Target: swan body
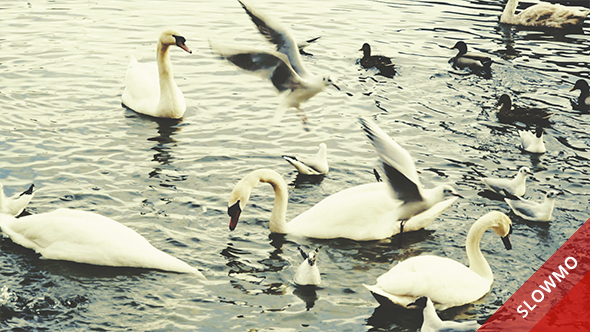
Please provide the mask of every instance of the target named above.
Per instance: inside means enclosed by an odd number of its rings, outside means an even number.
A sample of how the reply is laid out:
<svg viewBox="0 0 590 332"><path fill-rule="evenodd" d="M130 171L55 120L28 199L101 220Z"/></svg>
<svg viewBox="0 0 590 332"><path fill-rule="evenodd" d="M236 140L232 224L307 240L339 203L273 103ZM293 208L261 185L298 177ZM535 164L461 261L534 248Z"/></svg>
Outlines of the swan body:
<svg viewBox="0 0 590 332"><path fill-rule="evenodd" d="M302 256L304 260L298 268L294 277L294 281L297 285L304 286L308 286L312 285L317 286L321 283L321 278L319 269L317 263L317 256L321 247L319 247L307 253L300 248L299 249Z"/></svg>
<svg viewBox="0 0 590 332"><path fill-rule="evenodd" d="M427 296L423 296L407 306L415 306L418 308L423 310L423 323L420 329L420 332L448 332L452 331L459 332L477 331L481 325L475 321L466 321L462 322L450 321L443 321L437 314L433 303Z"/></svg>
<svg viewBox="0 0 590 332"><path fill-rule="evenodd" d="M500 19L501 23L524 26L535 27L562 28L581 27L586 17L590 13L590 9L583 7L567 7L559 4L541 3L531 6L522 11L518 15L514 15L520 0L508 0Z"/></svg>
<svg viewBox="0 0 590 332"><path fill-rule="evenodd" d="M526 151L531 153L542 154L546 152L545 145L543 139L543 128L538 126L534 133L528 130L520 131L519 132L522 148Z"/></svg>
<svg viewBox="0 0 590 332"><path fill-rule="evenodd" d="M436 204L454 196L461 197L450 185L440 185L431 189L423 189L416 170L414 162L409 153L392 139L380 128L373 122L369 120L360 118L360 121L367 137L374 147L379 156L383 166L392 197L403 202L396 212L398 220L405 220L431 208Z"/></svg>
<svg viewBox="0 0 590 332"><path fill-rule="evenodd" d="M33 190L34 186L33 184L25 191L19 194L16 194L10 197L5 196L3 183L0 183L0 214L6 214L15 217L20 215L24 210L34 196Z"/></svg>
<svg viewBox="0 0 590 332"><path fill-rule="evenodd" d="M504 195L508 194L516 196L523 196L526 191L526 181L527 177L533 174L528 167L521 167L515 177L511 179L497 178L483 178L479 179L486 185L486 187L490 190L499 194Z"/></svg>
<svg viewBox="0 0 590 332"><path fill-rule="evenodd" d="M579 79L575 84L570 91L570 92L576 90L580 90L580 94L578 98L578 108L583 109L581 110L586 110L590 109L590 88L588 84L585 80Z"/></svg>
<svg viewBox="0 0 590 332"><path fill-rule="evenodd" d="M476 71L489 71L493 62L491 58L482 54L468 52L468 48L465 42L459 41L450 49L457 49L458 51L457 55L453 58L450 61L453 67L462 68L469 68Z"/></svg>
<svg viewBox="0 0 590 332"><path fill-rule="evenodd" d="M296 168L300 174L307 175L323 175L327 174L329 170L329 166L327 160L327 147L325 143L322 143L319 145L319 149L314 159L303 159L292 156L283 155L282 157L288 162Z"/></svg>
<svg viewBox="0 0 590 332"><path fill-rule="evenodd" d="M350 188L331 195L287 223L286 216L288 197L287 185L280 175L274 171L266 169L259 169L250 173L237 183L231 193L228 203L228 213L230 217L230 231L235 229L242 211L248 202L252 189L261 182L271 184L275 193L274 205L270 217L269 227L271 232L276 233L323 239L346 238L358 241L368 241L388 238L400 232L400 224L396 216L401 203L393 199L389 193L388 183L371 183ZM458 198L454 197L434 205L429 209L411 218L405 222L404 231L413 231L421 229L427 226Z"/></svg>
<svg viewBox="0 0 590 332"><path fill-rule="evenodd" d="M466 251L469 262L469 267L449 258L430 255L423 255L410 258L399 263L377 279L377 284L372 286L365 285L380 303L392 303L405 307L422 296L427 296L433 301L437 309L442 310L451 307L459 306L476 301L489 292L493 281L493 274L491 269L480 249L480 242L486 230L491 228L501 237L507 249L511 249L509 235L512 229L512 222L504 213L492 211L478 219L471 227L467 235Z"/></svg>
<svg viewBox="0 0 590 332"><path fill-rule="evenodd" d="M526 220L534 221L547 222L551 220L555 202L555 197L560 194L558 191L549 191L546 195L545 199L540 203L534 202L517 197L515 198L506 198L504 199L516 215Z"/></svg>
<svg viewBox="0 0 590 332"><path fill-rule="evenodd" d="M193 53L185 44L185 39L178 31L171 29L165 31L159 36L157 47L157 65L149 63L139 63L132 55L126 74L126 86L122 96L122 101L123 105L138 113L144 114L153 117L177 119L182 118L186 110L186 104L182 91L179 89L174 80L170 58L170 46L176 45L189 53Z"/></svg>
<svg viewBox="0 0 590 332"><path fill-rule="evenodd" d="M143 268L182 273L192 273L201 278L205 278L197 269L174 257L155 248L143 237L131 229L112 219L90 212L67 209L60 209L50 212L26 216L18 219L4 215L0 215L0 227L5 235L9 236L13 242L37 252L45 259L62 260L104 266Z"/></svg>
<svg viewBox="0 0 590 332"><path fill-rule="evenodd" d="M385 56L379 55L371 55L371 47L368 43L364 43L359 51L363 51L363 56L360 60L361 66L366 69L372 68L376 68L382 76L390 77L390 78L394 76L396 72L395 67L390 58Z"/></svg>
<svg viewBox="0 0 590 332"><path fill-rule="evenodd" d="M519 121L526 124L535 124L539 126L546 127L550 126L549 118L551 114L544 110L531 108L519 107L513 107L511 99L507 94L503 94L499 99L498 104L499 108L496 114L500 122L505 123L511 123Z"/></svg>

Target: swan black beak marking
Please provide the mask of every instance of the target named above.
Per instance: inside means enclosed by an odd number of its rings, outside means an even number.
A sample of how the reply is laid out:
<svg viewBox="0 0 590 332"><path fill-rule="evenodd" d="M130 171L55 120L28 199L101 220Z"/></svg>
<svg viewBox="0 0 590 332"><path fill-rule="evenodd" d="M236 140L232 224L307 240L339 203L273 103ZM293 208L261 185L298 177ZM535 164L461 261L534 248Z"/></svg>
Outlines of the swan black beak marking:
<svg viewBox="0 0 590 332"><path fill-rule="evenodd" d="M177 36L173 35L176 41L176 45L190 54L192 54L192 51L185 45L186 40L185 38L181 36Z"/></svg>
<svg viewBox="0 0 590 332"><path fill-rule="evenodd" d="M502 241L504 245L507 250L511 250L512 249L512 245L510 241L510 236L513 232L513 227L511 224L510 227L508 234L504 237L502 237Z"/></svg>
<svg viewBox="0 0 590 332"><path fill-rule="evenodd" d="M230 217L230 221L229 228L232 232L235 229L239 220L239 217L241 213L241 209L239 204L240 202L239 199L236 203L228 208L228 214Z"/></svg>

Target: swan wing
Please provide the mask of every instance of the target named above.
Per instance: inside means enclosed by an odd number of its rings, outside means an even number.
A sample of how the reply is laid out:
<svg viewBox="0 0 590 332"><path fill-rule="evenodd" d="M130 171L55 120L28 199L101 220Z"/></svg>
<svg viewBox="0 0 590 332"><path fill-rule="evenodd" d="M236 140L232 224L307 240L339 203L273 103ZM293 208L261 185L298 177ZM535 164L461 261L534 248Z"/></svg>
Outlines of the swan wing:
<svg viewBox="0 0 590 332"><path fill-rule="evenodd" d="M590 9L582 7L568 7L558 4L540 3L529 7L519 13L515 18L518 24L533 26L541 26L559 28L581 25L586 17L590 13Z"/></svg>
<svg viewBox="0 0 590 332"><path fill-rule="evenodd" d="M156 63L139 63L132 55L130 61L126 74L125 85L125 89L122 95L122 103L127 107L139 113L148 114L155 114L160 98L160 90L158 69Z"/></svg>

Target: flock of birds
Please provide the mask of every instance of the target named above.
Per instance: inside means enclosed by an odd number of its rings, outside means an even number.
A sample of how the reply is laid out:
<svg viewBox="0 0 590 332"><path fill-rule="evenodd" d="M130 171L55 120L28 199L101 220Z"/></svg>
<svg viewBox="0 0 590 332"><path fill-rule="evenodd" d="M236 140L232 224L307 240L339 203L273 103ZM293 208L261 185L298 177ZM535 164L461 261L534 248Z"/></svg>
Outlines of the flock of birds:
<svg viewBox="0 0 590 332"><path fill-rule="evenodd" d="M450 185L440 185L428 190L422 186L412 156L372 121L360 118L360 124L379 157L386 180L352 187L329 196L290 221L286 220L288 197L287 184L277 172L267 169L258 169L248 174L234 186L228 201L229 227L234 230L254 188L261 182L271 184L275 195L269 226L271 232L323 239L346 238L358 241L379 240L426 227L462 196ZM34 250L45 258L98 265L135 267L194 274L200 278L206 278L199 270L155 248L138 233L114 220L91 212L63 209L18 218L34 196L33 187L12 197L6 197L0 183L0 228L15 243ZM493 281L493 273L480 249L480 241L486 230L491 229L501 237L506 248L511 249L512 220L504 213L492 211L475 221L467 234L466 249L469 267L449 258L430 255L413 257L398 263L377 279L376 285L364 285L380 303L391 303L423 310L424 321L421 331L474 330L480 326L475 322L447 322L440 319L435 311L474 302L489 292ZM276 89L283 94L281 109L296 108L305 124L305 115L300 105L328 86L339 87L327 76L318 76L309 72L302 61L303 48L316 39L298 45L290 32L277 22L238 0L263 36L276 46L276 51L261 51L210 45L220 56L243 69L254 72L270 80ZM170 58L170 46L177 46L190 54L186 40L177 30L163 31L157 41L157 64L143 64L132 57L128 69L122 103L133 111L154 117L181 118L187 108L183 95L174 81ZM529 168L523 166L512 179L480 178L487 189L501 195L516 215L527 220L546 222L550 220L557 191L549 191L541 204L525 200L526 180L533 174ZM500 21L509 24L539 27L564 28L581 25L589 10L542 3L528 8L517 15L513 14L519 0L509 0ZM498 121L510 123L519 121L537 128L520 132L523 149L532 153L544 154L543 128L549 126L549 113L543 110L514 107L509 95L499 97ZM301 175L322 176L328 173L327 146L321 142L317 155L309 159L283 156ZM493 62L489 57L468 52L467 44L459 40L454 46L459 52L449 62L455 67L470 68L475 74L489 71ZM321 284L321 277L317 263L320 247L307 252L300 248L303 260L294 277L295 284L304 286ZM365 42L360 65L366 68L376 67L382 76L393 77L397 71L390 57L371 55L371 46ZM590 108L590 95L587 81L579 80L571 90L579 89L578 106Z"/></svg>

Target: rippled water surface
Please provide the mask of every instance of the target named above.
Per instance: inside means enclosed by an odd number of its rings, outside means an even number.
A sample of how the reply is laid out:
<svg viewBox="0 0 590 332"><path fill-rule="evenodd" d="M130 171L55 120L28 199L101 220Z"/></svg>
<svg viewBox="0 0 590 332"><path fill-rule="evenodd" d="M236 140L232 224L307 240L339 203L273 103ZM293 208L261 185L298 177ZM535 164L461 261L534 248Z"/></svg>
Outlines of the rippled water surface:
<svg viewBox="0 0 590 332"><path fill-rule="evenodd" d="M489 210L509 211L505 202L483 197L479 175L507 177L526 165L535 172L526 196L539 201L549 189L563 190L549 225L514 219L513 251L505 251L497 236L486 233L481 244L496 276L492 291L474 304L442 313L445 319L486 319L588 218L590 138L588 132L590 115L571 109L577 94L568 92L578 78L588 78L590 43L588 22L581 33L569 34L519 30L497 24L504 1L264 1L251 1L258 9L278 17L300 39L322 36L304 60L313 73L329 73L344 90L327 89L304 104L312 130L305 132L295 112L288 112L278 127L269 122L280 101L270 84L219 59L209 49L208 39L271 49L236 1L24 1L1 1L0 66L0 179L10 195L34 183L38 191L27 212L36 214L64 207L96 212L122 222L148 239L153 245L201 269L210 281L203 283L188 275L128 269L104 268L41 259L34 253L3 238L0 254L0 330L70 330L335 331L413 331L421 324L420 315L381 308L362 284L372 284L397 261L427 252L467 262L464 247L466 232L474 220ZM412 153L425 187L450 182L464 197L424 231L409 234L400 250L395 239L363 243L346 240L323 241L268 234L268 220L272 206L272 189L262 185L255 190L235 232L228 229L227 198L234 184L252 169L273 168L289 183L289 220L330 194L360 184L375 182L371 169L378 165L376 155L360 129L357 117L374 117L381 127ZM130 53L145 61L154 61L156 38L169 25L183 32L193 55L174 48L171 53L177 82L189 105L183 122L149 120L121 107L120 97ZM519 104L545 108L552 113L553 126L546 130L547 153L539 157L521 151L516 126L499 124L494 113L496 99L506 92ZM313 154L321 141L327 144L331 171L319 184L296 182L296 171L281 158L281 154ZM471 47L494 58L492 78L486 79L452 69L447 61L456 53L448 48L461 39ZM301 260L296 247L323 247L318 258L323 280L321 288L311 291L294 287L292 277ZM392 80L358 68L359 48L365 41L372 44L374 53L392 56L399 72Z"/></svg>

